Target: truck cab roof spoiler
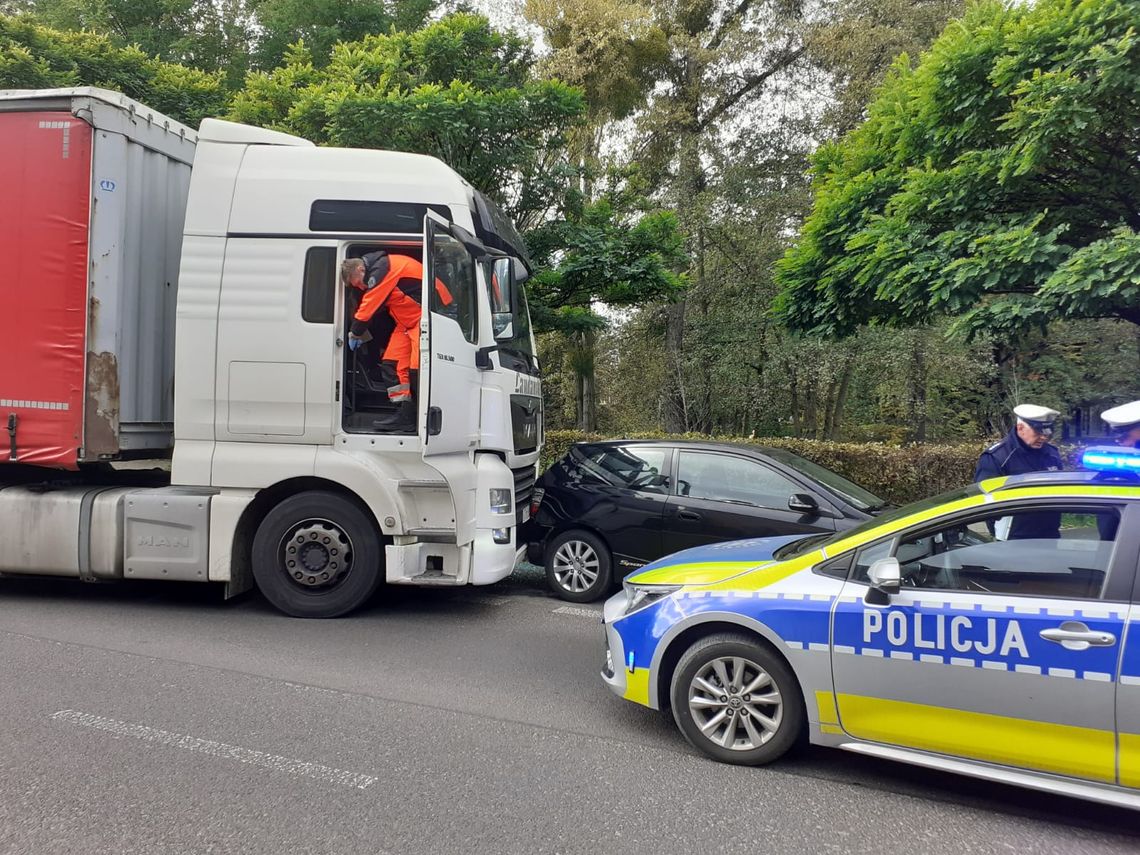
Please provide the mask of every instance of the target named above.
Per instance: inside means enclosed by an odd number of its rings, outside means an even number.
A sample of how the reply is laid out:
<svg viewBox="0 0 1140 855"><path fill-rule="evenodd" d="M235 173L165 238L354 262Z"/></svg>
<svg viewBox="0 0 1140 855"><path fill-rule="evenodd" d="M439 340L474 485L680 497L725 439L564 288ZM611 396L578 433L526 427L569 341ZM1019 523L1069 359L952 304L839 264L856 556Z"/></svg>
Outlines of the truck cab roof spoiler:
<svg viewBox="0 0 1140 855"><path fill-rule="evenodd" d="M207 118L202 121L197 136L199 143L210 142L232 144L258 144L303 147L314 147L313 142L281 132L218 119Z"/></svg>

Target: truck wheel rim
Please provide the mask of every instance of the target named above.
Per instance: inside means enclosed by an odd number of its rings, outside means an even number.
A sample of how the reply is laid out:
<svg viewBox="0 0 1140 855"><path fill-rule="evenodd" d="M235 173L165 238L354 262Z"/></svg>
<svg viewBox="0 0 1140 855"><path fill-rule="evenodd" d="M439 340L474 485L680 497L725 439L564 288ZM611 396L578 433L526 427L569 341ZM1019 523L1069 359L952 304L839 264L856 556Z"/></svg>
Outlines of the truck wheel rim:
<svg viewBox="0 0 1140 855"><path fill-rule="evenodd" d="M343 581L352 568L353 550L351 539L336 523L323 519L307 519L291 527L282 538L279 551L279 558L281 570L294 585L308 591L312 591L335 586Z"/></svg>
<svg viewBox="0 0 1140 855"><path fill-rule="evenodd" d="M779 689L772 677L756 663L744 657L730 656L716 658L704 664L691 680L688 693L689 714L704 737L719 747L735 751L753 750L767 743L778 731L782 723L783 705Z"/></svg>
<svg viewBox="0 0 1140 855"><path fill-rule="evenodd" d="M561 545L556 551L552 559L553 571L557 584L562 588L573 593L584 592L597 582L600 571L600 560L598 554L588 543L578 540L570 540Z"/></svg>

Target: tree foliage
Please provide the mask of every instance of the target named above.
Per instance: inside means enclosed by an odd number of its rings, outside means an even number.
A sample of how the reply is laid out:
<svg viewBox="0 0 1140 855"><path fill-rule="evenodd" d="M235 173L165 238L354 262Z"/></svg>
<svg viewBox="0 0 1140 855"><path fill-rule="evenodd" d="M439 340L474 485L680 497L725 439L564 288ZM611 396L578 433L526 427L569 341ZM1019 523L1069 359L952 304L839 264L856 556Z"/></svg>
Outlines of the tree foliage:
<svg viewBox="0 0 1140 855"><path fill-rule="evenodd" d="M230 118L281 129L324 144L411 151L439 156L479 189L498 199L523 229L537 225L563 204L572 175L564 153L565 137L585 113L582 93L560 82L536 79L530 74L534 59L529 45L518 36L495 32L484 17L464 13L450 15L413 33L395 32L336 45L327 68L316 67L307 49L295 46L278 69L250 74L245 89L234 98Z"/></svg>
<svg viewBox="0 0 1140 855"><path fill-rule="evenodd" d="M247 69L273 69L283 60L291 44L304 40L318 68L328 63L333 46L340 41L357 41L366 35L419 29L438 5L438 0L0 0L0 14L32 13L39 22L57 30L91 30L108 36L117 47L137 46L147 55L209 71L224 71L231 89L239 89Z"/></svg>
<svg viewBox="0 0 1140 855"><path fill-rule="evenodd" d="M901 59L870 107L868 121L840 142L821 147L814 159L816 202L798 243L781 263L779 316L793 329L828 335L848 335L867 322L924 323L941 314L960 315L955 329L975 336L989 331L1005 337L1057 318L1114 317L1140 323L1140 133L1140 51L1135 4L1126 0L1041 0L1033 6L980 2L947 30L913 70Z"/></svg>
<svg viewBox="0 0 1140 855"><path fill-rule="evenodd" d="M677 272L686 262L682 238L674 213L660 210L638 211L645 199L617 193L588 204L574 217L550 221L527 235L535 259L544 269L530 282L531 302L536 328L543 331L557 330L569 334L604 328L607 322L592 309L599 302L613 309L624 309L657 300L677 298L685 287L684 277Z"/></svg>
<svg viewBox="0 0 1140 855"><path fill-rule="evenodd" d="M223 113L228 96L220 73L209 73L153 58L136 47L117 47L108 37L85 31L57 31L34 23L29 19L0 16L0 88L42 88L84 86L97 86L119 91L193 127L203 118Z"/></svg>

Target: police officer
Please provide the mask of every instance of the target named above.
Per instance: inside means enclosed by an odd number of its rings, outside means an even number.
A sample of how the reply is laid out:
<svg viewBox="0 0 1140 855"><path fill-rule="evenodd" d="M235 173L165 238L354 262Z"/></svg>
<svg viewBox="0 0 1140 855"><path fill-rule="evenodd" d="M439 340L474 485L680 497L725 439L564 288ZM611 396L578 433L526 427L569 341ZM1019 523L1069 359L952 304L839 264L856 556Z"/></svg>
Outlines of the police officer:
<svg viewBox="0 0 1140 855"><path fill-rule="evenodd" d="M1049 442L1058 412L1049 408L1030 404L1023 404L1014 408L1015 424L1006 437L983 452L977 464L974 477L975 482L990 478L1044 471L1057 471L1063 469L1063 460L1058 449Z"/></svg>
<svg viewBox="0 0 1140 855"><path fill-rule="evenodd" d="M977 464L974 477L975 482L997 477L1063 469L1063 459L1058 449L1049 442L1058 411L1043 406L1024 404L1014 407L1015 425L1006 437L983 452ZM999 539L1053 539L1059 537L1060 515L1053 512L1019 513L999 520L994 532Z"/></svg>
<svg viewBox="0 0 1140 855"><path fill-rule="evenodd" d="M1101 413L1101 418L1108 426L1111 433L1118 445L1127 447L1140 448L1140 401L1134 401L1110 409Z"/></svg>
<svg viewBox="0 0 1140 855"><path fill-rule="evenodd" d="M1103 411L1101 415L1117 445L1130 448L1140 448L1140 401L1134 401ZM1119 523L1119 518L1116 512L1110 513L1101 513L1097 515L1098 532L1102 541L1114 541Z"/></svg>

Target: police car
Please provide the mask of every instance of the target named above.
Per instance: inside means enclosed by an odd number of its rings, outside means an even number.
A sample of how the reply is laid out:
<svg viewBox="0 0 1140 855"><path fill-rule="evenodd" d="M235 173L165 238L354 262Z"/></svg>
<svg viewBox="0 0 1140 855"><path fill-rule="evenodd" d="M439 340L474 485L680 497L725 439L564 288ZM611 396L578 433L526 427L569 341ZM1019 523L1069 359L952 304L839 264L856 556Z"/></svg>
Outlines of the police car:
<svg viewBox="0 0 1140 855"><path fill-rule="evenodd" d="M1140 809L1140 578L1140 452L1115 448L1086 452L1086 472L1054 472L995 479L899 509L839 534L738 541L679 552L642 568L604 606L607 655L602 677L619 696L654 709L670 708L682 733L695 747L721 761L757 765L775 760L803 737L817 744Z"/></svg>

